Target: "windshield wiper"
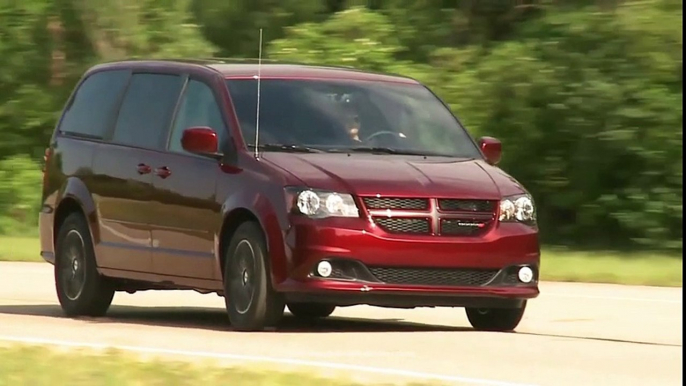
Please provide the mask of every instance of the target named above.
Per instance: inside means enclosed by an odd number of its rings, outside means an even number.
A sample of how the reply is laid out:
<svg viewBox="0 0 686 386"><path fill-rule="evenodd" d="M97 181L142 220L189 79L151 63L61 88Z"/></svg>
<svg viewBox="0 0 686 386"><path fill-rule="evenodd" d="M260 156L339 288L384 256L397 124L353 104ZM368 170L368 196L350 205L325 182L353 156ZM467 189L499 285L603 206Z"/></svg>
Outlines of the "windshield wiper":
<svg viewBox="0 0 686 386"><path fill-rule="evenodd" d="M448 154L429 151L410 150L404 149L397 149L385 147L368 147L364 146L362 147L351 147L343 149L337 149L337 151L354 152L375 153L379 153L399 155L408 155L425 156L446 157L455 158L455 155Z"/></svg>
<svg viewBox="0 0 686 386"><path fill-rule="evenodd" d="M321 150L306 146L295 144L286 144L270 143L265 144L260 144L259 148L263 150L269 150L289 152L314 153L319 153L323 151ZM248 145L252 148L256 147L253 145Z"/></svg>
<svg viewBox="0 0 686 386"><path fill-rule="evenodd" d="M434 155L429 152L423 152L390 148L386 147L351 147L344 150L349 151L355 152L374 153L380 153L402 155L417 155L419 156Z"/></svg>

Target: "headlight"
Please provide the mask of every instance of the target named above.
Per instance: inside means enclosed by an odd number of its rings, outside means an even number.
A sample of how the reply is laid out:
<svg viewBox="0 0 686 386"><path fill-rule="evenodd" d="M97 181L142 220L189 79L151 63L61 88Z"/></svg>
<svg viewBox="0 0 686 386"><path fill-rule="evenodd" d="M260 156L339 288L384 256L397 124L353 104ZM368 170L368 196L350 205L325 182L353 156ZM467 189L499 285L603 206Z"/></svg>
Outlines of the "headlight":
<svg viewBox="0 0 686 386"><path fill-rule="evenodd" d="M351 195L342 193L305 189L307 190L300 190L295 192L295 201L293 206L296 212L306 215L313 218L336 217L359 217L359 211L353 198Z"/></svg>
<svg viewBox="0 0 686 386"><path fill-rule="evenodd" d="M518 195L505 198L500 203L500 213L499 220L502 222L519 222L531 224L536 222L536 218L535 205L530 195Z"/></svg>

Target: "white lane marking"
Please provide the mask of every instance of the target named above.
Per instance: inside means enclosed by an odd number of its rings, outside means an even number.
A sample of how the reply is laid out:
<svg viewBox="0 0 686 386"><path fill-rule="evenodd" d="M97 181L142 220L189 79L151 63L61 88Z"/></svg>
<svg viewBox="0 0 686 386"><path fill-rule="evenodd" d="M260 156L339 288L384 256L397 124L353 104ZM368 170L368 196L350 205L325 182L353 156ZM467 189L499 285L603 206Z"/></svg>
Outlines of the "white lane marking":
<svg viewBox="0 0 686 386"><path fill-rule="evenodd" d="M140 353L176 355L201 358L237 360L277 364L302 366L328 369L345 370L394 376L398 376L438 381L455 382L477 385L500 386L536 386L532 384L525 384L478 378L436 374L388 368L365 366L331 362L325 362L264 356L206 352L200 351L191 351L144 347L77 342L73 342L39 338L4 336L0 335L0 341L38 345L47 345L74 348L85 348L98 350L111 349Z"/></svg>
<svg viewBox="0 0 686 386"><path fill-rule="evenodd" d="M628 297L608 296L580 295L576 294L552 293L542 292L542 296L564 297L569 298L578 298L587 299L606 300L631 301L648 302L661 303L680 304L684 301L680 300L667 299L643 298Z"/></svg>

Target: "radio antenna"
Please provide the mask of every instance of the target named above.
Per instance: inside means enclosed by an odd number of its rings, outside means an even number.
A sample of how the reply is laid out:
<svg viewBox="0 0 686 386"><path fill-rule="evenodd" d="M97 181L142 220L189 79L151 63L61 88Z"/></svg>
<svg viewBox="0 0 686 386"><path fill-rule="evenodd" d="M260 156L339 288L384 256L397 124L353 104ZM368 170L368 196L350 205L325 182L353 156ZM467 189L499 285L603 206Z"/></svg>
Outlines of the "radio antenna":
<svg viewBox="0 0 686 386"><path fill-rule="evenodd" d="M259 135L260 113L260 108L261 74L262 50L263 31L260 27L259 40L258 68L258 73L255 77L257 81L257 97L256 120L255 143L255 158L259 160Z"/></svg>

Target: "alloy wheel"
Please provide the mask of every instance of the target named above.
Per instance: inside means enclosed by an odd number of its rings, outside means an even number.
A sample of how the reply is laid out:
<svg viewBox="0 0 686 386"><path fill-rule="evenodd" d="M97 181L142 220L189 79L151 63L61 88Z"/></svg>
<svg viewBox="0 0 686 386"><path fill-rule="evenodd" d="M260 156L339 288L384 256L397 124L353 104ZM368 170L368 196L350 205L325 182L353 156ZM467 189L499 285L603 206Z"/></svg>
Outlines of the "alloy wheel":
<svg viewBox="0 0 686 386"><path fill-rule="evenodd" d="M63 242L62 255L60 259L60 265L62 285L64 289L64 294L71 300L75 300L79 298L84 288L86 276L85 242L79 233L75 230L71 230L66 236Z"/></svg>
<svg viewBox="0 0 686 386"><path fill-rule="evenodd" d="M231 283L230 288L235 309L239 314L245 314L250 308L252 304L255 292L255 260L256 256L253 247L248 240L241 240L236 247L234 251Z"/></svg>

